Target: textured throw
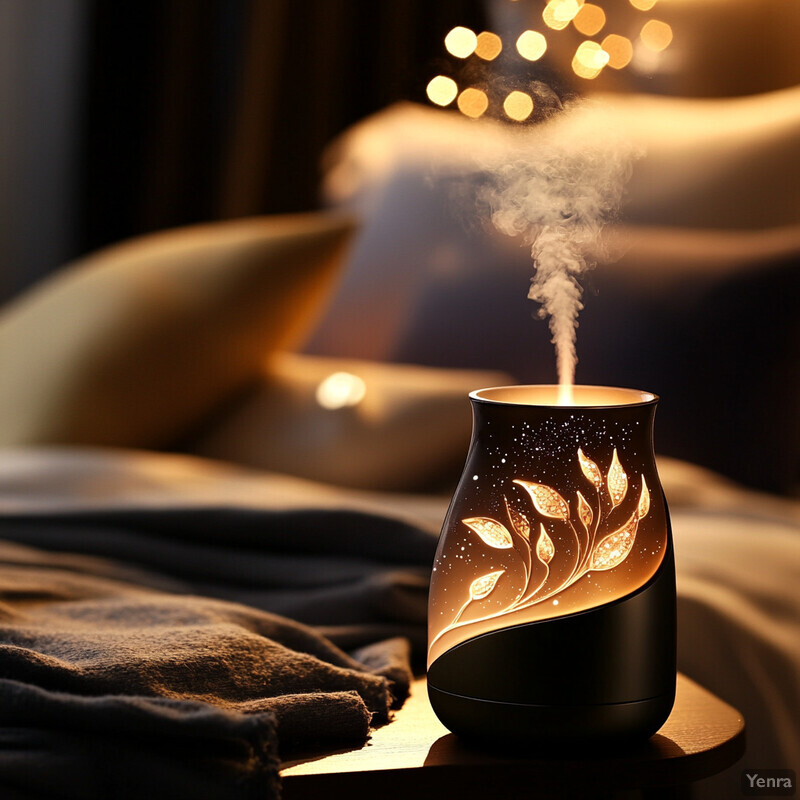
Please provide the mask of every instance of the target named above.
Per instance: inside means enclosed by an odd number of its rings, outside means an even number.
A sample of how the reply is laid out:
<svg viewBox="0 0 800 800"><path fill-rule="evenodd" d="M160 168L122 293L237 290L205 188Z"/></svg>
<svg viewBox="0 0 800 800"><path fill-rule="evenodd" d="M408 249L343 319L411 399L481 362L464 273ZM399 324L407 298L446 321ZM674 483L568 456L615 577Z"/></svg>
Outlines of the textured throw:
<svg viewBox="0 0 800 800"><path fill-rule="evenodd" d="M359 510L188 508L9 513L0 517L0 797L58 800L161 797L180 798L279 798L281 759L364 744L371 727L385 723L407 694L412 664L424 639L425 599L435 537L404 522Z"/></svg>

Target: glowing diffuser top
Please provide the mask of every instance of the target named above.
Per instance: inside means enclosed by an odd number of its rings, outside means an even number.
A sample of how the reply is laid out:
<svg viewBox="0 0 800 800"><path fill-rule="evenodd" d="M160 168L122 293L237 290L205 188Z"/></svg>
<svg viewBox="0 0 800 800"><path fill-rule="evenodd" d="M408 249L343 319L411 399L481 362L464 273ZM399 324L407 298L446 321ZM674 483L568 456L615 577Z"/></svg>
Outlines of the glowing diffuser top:
<svg viewBox="0 0 800 800"><path fill-rule="evenodd" d="M567 615L614 602L636 591L652 578L663 560L668 538L668 517L653 455L652 432L657 397L649 393L609 387L575 386L572 405L559 405L558 386L510 386L479 390L470 395L474 415L473 433L465 469L446 517L434 564L429 601L429 666L441 655L460 643L496 629Z"/></svg>

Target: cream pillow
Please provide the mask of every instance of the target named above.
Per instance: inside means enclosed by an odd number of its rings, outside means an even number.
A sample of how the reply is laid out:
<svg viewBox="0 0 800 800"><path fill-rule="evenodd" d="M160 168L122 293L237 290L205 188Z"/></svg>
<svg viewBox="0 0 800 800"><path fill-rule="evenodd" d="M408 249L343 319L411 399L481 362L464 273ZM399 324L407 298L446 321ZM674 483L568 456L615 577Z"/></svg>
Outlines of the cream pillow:
<svg viewBox="0 0 800 800"><path fill-rule="evenodd" d="M166 446L257 374L267 353L296 343L332 285L354 226L351 216L314 213L244 219L193 226L137 238L77 261L16 299L0 313L0 445L43 443L81 443L144 447Z"/></svg>
<svg viewBox="0 0 800 800"><path fill-rule="evenodd" d="M467 394L474 389L510 383L508 376L497 372L440 369L357 360L345 360L285 353L266 363L260 382L226 410L189 449L195 454L353 488L386 491L419 491L451 488L465 461L471 433L471 411Z"/></svg>

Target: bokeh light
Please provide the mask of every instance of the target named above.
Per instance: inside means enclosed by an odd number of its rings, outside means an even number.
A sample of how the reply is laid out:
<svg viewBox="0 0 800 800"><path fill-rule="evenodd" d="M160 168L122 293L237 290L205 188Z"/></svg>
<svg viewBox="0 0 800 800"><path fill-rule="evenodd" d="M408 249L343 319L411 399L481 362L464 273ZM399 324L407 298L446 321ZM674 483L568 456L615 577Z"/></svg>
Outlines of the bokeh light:
<svg viewBox="0 0 800 800"><path fill-rule="evenodd" d="M475 54L482 59L488 61L494 60L502 52L502 40L497 34L487 31L478 33Z"/></svg>
<svg viewBox="0 0 800 800"><path fill-rule="evenodd" d="M592 36L598 33L606 25L606 16L604 11L600 6L590 3L586 3L580 8L573 21L574 27L581 33L587 36Z"/></svg>
<svg viewBox="0 0 800 800"><path fill-rule="evenodd" d="M429 82L426 88L426 93L429 100L433 103L440 106L447 106L457 97L458 89L456 82L452 79L446 76L438 75Z"/></svg>
<svg viewBox="0 0 800 800"><path fill-rule="evenodd" d="M571 67L575 75L586 80L597 78L606 67L622 71L635 60L637 71L654 71L659 68L660 54L674 39L670 25L645 13L640 18L638 38L614 31L615 16L601 0L536 0L546 28L524 30L515 41L516 54L508 41L488 29L477 33L466 26L455 26L447 33L444 42L447 53L458 59L469 60L464 66L449 70L454 77L438 74L427 83L426 94L432 104L443 107L455 104L465 116L476 119L488 112L493 116L503 112L508 119L521 122L530 118L535 110L536 100L524 91L508 91L496 71L505 69L517 55L530 62L539 61L558 38L558 32L567 30L571 23L575 31L585 39L573 53ZM626 0L629 5L638 12L650 12L660 0ZM500 66L481 66L472 56L485 62L499 60ZM511 63L511 70L520 68ZM556 48L556 59L561 51Z"/></svg>
<svg viewBox="0 0 800 800"><path fill-rule="evenodd" d="M450 54L456 57L464 59L470 56L475 50L477 46L477 36L471 29L461 26L457 26L448 33L444 41L445 47Z"/></svg>
<svg viewBox="0 0 800 800"><path fill-rule="evenodd" d="M483 115L487 109L489 102L487 94L482 90L474 88L467 88L458 96L457 103L459 110L466 116L474 119Z"/></svg>
<svg viewBox="0 0 800 800"><path fill-rule="evenodd" d="M586 79L593 79L597 77L609 61L609 55L597 42L589 41L584 41L579 45L573 58L572 65L573 70L577 76Z"/></svg>
<svg viewBox="0 0 800 800"><path fill-rule="evenodd" d="M608 66L615 69L622 69L629 64L633 56L633 46L631 41L626 37L616 34L610 34L603 39L601 45L603 50L608 53L609 57Z"/></svg>
<svg viewBox="0 0 800 800"><path fill-rule="evenodd" d="M673 36L672 28L669 24L659 20L653 19L647 21L640 31L640 38L643 44L650 50L654 52L661 52L671 43Z"/></svg>
<svg viewBox="0 0 800 800"><path fill-rule="evenodd" d="M534 102L530 95L524 92L515 90L509 93L505 99L503 105L504 111L509 118L520 122L528 118L532 112L534 107Z"/></svg>
<svg viewBox="0 0 800 800"><path fill-rule="evenodd" d="M583 0L550 0L544 9L542 14L542 18L546 25L554 30L562 30L568 26L570 22L574 19L583 4Z"/></svg>
<svg viewBox="0 0 800 800"><path fill-rule="evenodd" d="M334 410L357 405L364 399L367 390L364 380L358 376L347 372L336 372L326 377L318 386L316 392L316 399L320 406L330 410Z"/></svg>
<svg viewBox="0 0 800 800"><path fill-rule="evenodd" d="M547 42L545 36L539 32L531 30L525 30L518 38L516 44L517 50L522 57L530 61L535 61L541 58L547 50Z"/></svg>

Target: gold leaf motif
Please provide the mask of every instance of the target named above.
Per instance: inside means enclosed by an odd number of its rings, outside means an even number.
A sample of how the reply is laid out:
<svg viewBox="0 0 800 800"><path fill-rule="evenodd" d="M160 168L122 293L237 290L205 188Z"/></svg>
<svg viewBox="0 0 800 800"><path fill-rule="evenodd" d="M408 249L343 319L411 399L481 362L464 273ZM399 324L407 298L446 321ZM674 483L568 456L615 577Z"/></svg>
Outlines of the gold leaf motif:
<svg viewBox="0 0 800 800"><path fill-rule="evenodd" d="M508 549L513 547L513 540L509 530L501 523L488 517L477 517L462 520L463 523L476 533L488 545L497 549Z"/></svg>
<svg viewBox="0 0 800 800"><path fill-rule="evenodd" d="M469 591L471 600L477 600L484 599L493 591L500 576L504 574L505 570L499 570L482 576L474 580L471 585Z"/></svg>
<svg viewBox="0 0 800 800"><path fill-rule="evenodd" d="M586 457L581 448L578 448L578 456L581 469L584 475L598 490L602 484L602 475L600 470L596 463L587 457Z"/></svg>
<svg viewBox="0 0 800 800"><path fill-rule="evenodd" d="M514 528L518 534L527 540L530 540L530 524L528 518L522 513L510 505L507 498L504 498L508 514Z"/></svg>
<svg viewBox="0 0 800 800"><path fill-rule="evenodd" d="M645 481L643 474L642 477L642 484L637 513L640 519L646 516L650 508L650 493Z"/></svg>
<svg viewBox="0 0 800 800"><path fill-rule="evenodd" d="M537 556L542 563L547 564L551 561L555 553L555 548L552 540L547 533L542 523L540 523L540 531L538 540L536 546L536 552Z"/></svg>
<svg viewBox="0 0 800 800"><path fill-rule="evenodd" d="M550 487L542 484L515 479L513 482L523 487L529 494L537 511L547 517L555 519L565 520L569 519L569 506L561 495Z"/></svg>
<svg viewBox="0 0 800 800"><path fill-rule="evenodd" d="M613 454L612 462L607 477L607 487L612 504L612 508L617 507L624 499L626 495L628 487L628 481L627 476L620 462L615 448Z"/></svg>
<svg viewBox="0 0 800 800"><path fill-rule="evenodd" d="M638 514L633 514L624 525L602 539L595 548L591 558L589 568L596 571L607 570L614 568L624 561L630 553L633 546L638 525Z"/></svg>
<svg viewBox="0 0 800 800"><path fill-rule="evenodd" d="M580 491L577 492L578 502L578 514L581 521L588 531L593 519L593 512L589 504Z"/></svg>

